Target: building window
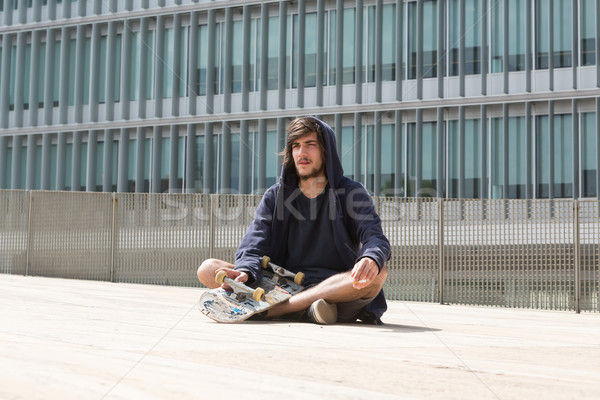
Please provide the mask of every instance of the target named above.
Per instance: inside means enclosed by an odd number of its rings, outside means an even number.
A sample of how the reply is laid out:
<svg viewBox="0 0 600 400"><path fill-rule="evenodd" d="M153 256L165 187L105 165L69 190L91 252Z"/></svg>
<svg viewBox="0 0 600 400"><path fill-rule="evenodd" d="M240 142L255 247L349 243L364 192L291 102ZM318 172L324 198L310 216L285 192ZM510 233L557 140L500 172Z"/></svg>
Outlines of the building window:
<svg viewBox="0 0 600 400"><path fill-rule="evenodd" d="M580 65L584 66L596 64L595 44L596 38L596 0L580 0L580 15L581 27L580 31L581 39L581 56Z"/></svg>
<svg viewBox="0 0 600 400"><path fill-rule="evenodd" d="M207 92L207 85L208 55L208 25L200 25L197 32L198 38L197 67L197 78L196 76L197 82L196 95L206 96Z"/></svg>
<svg viewBox="0 0 600 400"><path fill-rule="evenodd" d="M354 151L355 147L354 138L354 126L346 126L342 128L342 144L338 143L338 146L341 150L341 157L340 157L345 176L351 179L354 179Z"/></svg>
<svg viewBox="0 0 600 400"><path fill-rule="evenodd" d="M597 160L598 156L597 149L598 141L596 121L596 113L581 113L581 178L582 176L581 193L581 197L593 197L597 196L598 190L596 186L597 180Z"/></svg>
<svg viewBox="0 0 600 400"><path fill-rule="evenodd" d="M317 50L318 46L317 27L317 13L308 13L306 16L306 34L304 46L305 56L305 77L304 82L306 87L316 87L317 63Z"/></svg>
<svg viewBox="0 0 600 400"><path fill-rule="evenodd" d="M535 13L536 17L536 69L546 69L549 65L548 60L550 48L549 33L550 24L553 33L552 37L553 63L553 68L570 67L572 64L571 56L572 46L572 0L537 0ZM550 5L552 5L552 16L550 16Z"/></svg>
<svg viewBox="0 0 600 400"><path fill-rule="evenodd" d="M394 187L395 177L395 143L397 139L394 133L394 125L390 124L381 125L381 155L380 159L381 167L381 193L377 195L393 196L395 193Z"/></svg>
<svg viewBox="0 0 600 400"><path fill-rule="evenodd" d="M508 123L508 146L506 149L507 153L505 157L507 164L508 177L507 184L507 198L516 199L522 199L527 198L527 175L531 172L527 170L527 151L528 147L527 142L526 121L526 117L510 117Z"/></svg>
<svg viewBox="0 0 600 400"><path fill-rule="evenodd" d="M444 161L438 160L437 153L437 122L424 122L422 129L422 167L421 190L418 196L427 197L434 197L443 195L437 193L437 178L438 163Z"/></svg>
<svg viewBox="0 0 600 400"><path fill-rule="evenodd" d="M387 4L383 6L383 21L382 50L383 48L382 57L382 81L392 81L396 79L396 40L397 36L396 31L396 4Z"/></svg>

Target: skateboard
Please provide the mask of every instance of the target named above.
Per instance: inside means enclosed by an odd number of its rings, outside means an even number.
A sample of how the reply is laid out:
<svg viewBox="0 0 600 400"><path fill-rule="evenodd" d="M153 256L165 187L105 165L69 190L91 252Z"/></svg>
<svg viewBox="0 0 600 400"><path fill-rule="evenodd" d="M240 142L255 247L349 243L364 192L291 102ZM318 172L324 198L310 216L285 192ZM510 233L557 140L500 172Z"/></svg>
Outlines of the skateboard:
<svg viewBox="0 0 600 400"><path fill-rule="evenodd" d="M262 258L263 277L259 282L251 287L228 277L224 271L219 271L215 277L215 281L220 284L225 283L231 287L233 291L227 291L221 287L209 290L202 294L199 306L201 313L220 323L236 323L246 320L256 314L264 312L275 305L288 299L293 295L305 289L301 284L304 278L304 273L294 273L272 263L267 255Z"/></svg>

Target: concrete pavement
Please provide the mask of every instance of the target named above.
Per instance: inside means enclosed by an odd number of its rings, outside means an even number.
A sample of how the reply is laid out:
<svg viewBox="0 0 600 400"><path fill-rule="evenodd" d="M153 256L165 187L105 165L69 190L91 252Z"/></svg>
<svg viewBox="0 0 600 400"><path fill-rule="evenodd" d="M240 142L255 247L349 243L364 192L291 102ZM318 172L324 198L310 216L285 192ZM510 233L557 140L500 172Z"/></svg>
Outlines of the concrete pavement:
<svg viewBox="0 0 600 400"><path fill-rule="evenodd" d="M217 324L200 313L196 305L202 289L0 275L0 399L188 399L444 399L600 399L600 315L530 310L452 306L425 303L391 302L382 327L351 325L320 326L307 323L273 322L251 322L234 325Z"/></svg>

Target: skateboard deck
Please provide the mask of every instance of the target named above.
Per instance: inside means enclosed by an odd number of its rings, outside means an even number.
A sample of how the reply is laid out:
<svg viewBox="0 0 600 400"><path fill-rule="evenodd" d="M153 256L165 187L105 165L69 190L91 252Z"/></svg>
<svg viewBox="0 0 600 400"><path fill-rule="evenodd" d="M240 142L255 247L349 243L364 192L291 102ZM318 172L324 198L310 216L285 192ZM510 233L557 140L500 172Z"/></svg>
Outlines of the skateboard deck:
<svg viewBox="0 0 600 400"><path fill-rule="evenodd" d="M262 263L263 269L263 278L256 284L251 287L218 274L216 278L218 283L227 283L233 291L227 291L221 287L209 290L202 294L199 306L202 313L215 321L222 323L236 323L246 320L252 316L265 311L277 304L287 300L293 295L305 289L301 284L304 274L295 274L270 262L269 258L265 256Z"/></svg>

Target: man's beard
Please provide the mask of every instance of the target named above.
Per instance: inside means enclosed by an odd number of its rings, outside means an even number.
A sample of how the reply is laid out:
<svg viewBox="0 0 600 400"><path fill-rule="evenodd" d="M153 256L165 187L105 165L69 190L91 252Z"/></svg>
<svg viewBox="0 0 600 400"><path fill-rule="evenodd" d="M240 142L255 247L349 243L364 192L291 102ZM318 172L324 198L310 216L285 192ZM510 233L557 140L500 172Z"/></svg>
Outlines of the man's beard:
<svg viewBox="0 0 600 400"><path fill-rule="evenodd" d="M316 178L324 174L325 168L325 167L323 164L322 167L318 170L314 170L308 174L306 175L302 175L298 174L300 180L303 181L314 178Z"/></svg>

